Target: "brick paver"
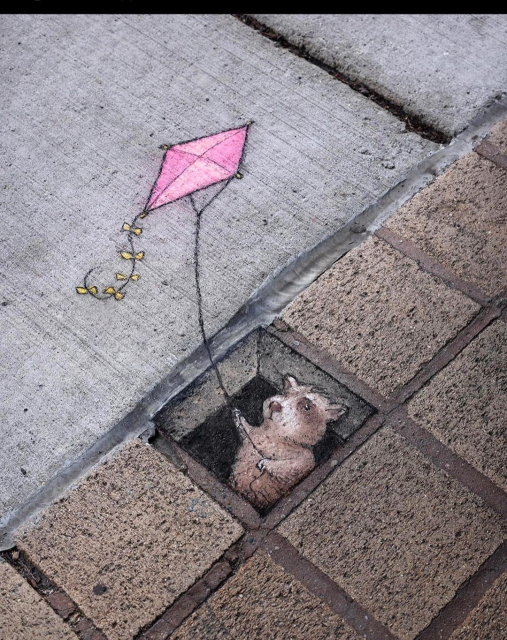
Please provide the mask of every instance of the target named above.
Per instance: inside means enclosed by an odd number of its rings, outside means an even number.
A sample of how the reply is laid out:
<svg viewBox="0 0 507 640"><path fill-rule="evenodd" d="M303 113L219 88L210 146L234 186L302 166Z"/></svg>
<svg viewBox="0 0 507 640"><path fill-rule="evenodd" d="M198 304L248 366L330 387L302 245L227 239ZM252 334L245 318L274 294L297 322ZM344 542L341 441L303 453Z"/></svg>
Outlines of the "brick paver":
<svg viewBox="0 0 507 640"><path fill-rule="evenodd" d="M432 464L390 429L383 429L330 476L278 529L295 547L400 638L412 640L453 596L460 584L472 575L501 542L502 534L499 518L475 496Z"/></svg>
<svg viewBox="0 0 507 640"><path fill-rule="evenodd" d="M479 306L463 295L446 287L440 280L422 271L414 261L404 256L377 238L370 238L338 262L298 297L284 312L283 319L316 346L330 353L371 386L388 396L398 386L409 381L421 368L449 340L478 312Z"/></svg>
<svg viewBox="0 0 507 640"><path fill-rule="evenodd" d="M496 148L503 154L507 154L507 118L498 123L492 128L489 136L488 137L488 142L495 145Z"/></svg>
<svg viewBox="0 0 507 640"><path fill-rule="evenodd" d="M53 640L76 640L76 636L55 612L43 600L11 566L4 562L0 561L0 640L45 640L49 637Z"/></svg>
<svg viewBox="0 0 507 640"><path fill-rule="evenodd" d="M507 491L507 470L505 457L507 449L507 433L505 427L507 412L507 324L500 320L487 328L446 367L427 384L410 402L408 408L409 415L453 450Z"/></svg>
<svg viewBox="0 0 507 640"><path fill-rule="evenodd" d="M474 611L470 614L461 627L452 634L450 640L504 640L507 636L507 573L504 573L496 582L480 602Z"/></svg>
<svg viewBox="0 0 507 640"><path fill-rule="evenodd" d="M507 284L507 263L505 252L507 241L507 174L504 169L475 153L471 153L456 162L429 187L416 195L385 223L387 227L413 242L427 253L455 272L458 276L479 286L489 295L498 294Z"/></svg>
<svg viewBox="0 0 507 640"><path fill-rule="evenodd" d="M155 450L143 444L134 443L127 446L45 513L38 524L19 539L18 545L42 571L69 594L88 618L112 640L123 640L134 637L141 628L149 623L200 577L242 533L242 528L206 495Z"/></svg>
<svg viewBox="0 0 507 640"><path fill-rule="evenodd" d="M197 638L219 640L229 640L233 638L244 640L263 638L267 640L326 640L330 638L338 640L359 640L359 636L335 614L323 604L293 577L287 574L263 553L258 551L238 572L232 579L206 602L171 636L171 640L193 640Z"/></svg>

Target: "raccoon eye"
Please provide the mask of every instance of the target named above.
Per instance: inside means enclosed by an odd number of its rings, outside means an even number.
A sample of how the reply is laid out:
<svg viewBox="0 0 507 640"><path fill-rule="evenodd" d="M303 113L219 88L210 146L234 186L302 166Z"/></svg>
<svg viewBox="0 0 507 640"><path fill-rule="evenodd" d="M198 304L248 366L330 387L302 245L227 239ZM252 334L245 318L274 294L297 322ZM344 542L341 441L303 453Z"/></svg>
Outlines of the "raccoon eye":
<svg viewBox="0 0 507 640"><path fill-rule="evenodd" d="M307 400L304 405L304 410L306 411L310 411L312 407L312 404Z"/></svg>

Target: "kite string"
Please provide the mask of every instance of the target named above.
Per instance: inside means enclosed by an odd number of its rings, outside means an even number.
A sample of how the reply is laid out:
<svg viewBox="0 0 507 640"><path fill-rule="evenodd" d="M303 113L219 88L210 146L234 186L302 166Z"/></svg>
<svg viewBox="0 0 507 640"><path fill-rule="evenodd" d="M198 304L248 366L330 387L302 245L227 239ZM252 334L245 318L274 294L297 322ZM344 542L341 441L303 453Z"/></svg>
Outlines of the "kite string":
<svg viewBox="0 0 507 640"><path fill-rule="evenodd" d="M196 287L198 312L198 319L201 336L211 364L217 378L218 382L229 409L233 413L233 408L230 396L226 389L219 369L213 358L209 342L206 335L203 316L202 305L202 295L200 283L200 265L199 261L201 218L202 214L211 201L199 210L196 205L191 193L189 197L196 216L194 254L194 271Z"/></svg>
<svg viewBox="0 0 507 640"><path fill-rule="evenodd" d="M194 253L194 271L196 287L198 312L198 319L201 336L212 367L216 375L217 379L233 421L241 432L250 442L255 451L259 454L262 459L266 456L259 450L246 430L241 423L241 412L233 404L230 396L226 389L219 369L213 358L210 345L206 335L202 309L202 293L200 283L200 266L199 259L201 220L202 214L206 208L228 184L228 181L224 186L202 209L198 210L191 193L189 197L193 208L196 214Z"/></svg>

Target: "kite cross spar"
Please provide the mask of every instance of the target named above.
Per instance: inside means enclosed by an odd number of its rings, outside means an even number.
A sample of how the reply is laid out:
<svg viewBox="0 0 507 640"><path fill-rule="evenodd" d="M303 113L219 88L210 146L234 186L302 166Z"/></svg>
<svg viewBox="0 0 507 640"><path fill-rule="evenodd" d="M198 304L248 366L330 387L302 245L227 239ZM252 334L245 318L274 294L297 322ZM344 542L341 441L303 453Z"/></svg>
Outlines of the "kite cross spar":
<svg viewBox="0 0 507 640"><path fill-rule="evenodd" d="M128 248L120 252L121 258L130 262L130 268L127 273L116 272L115 277L119 285L106 287L101 293L96 285L91 284L91 275L95 268L90 269L84 277L83 285L75 288L78 294L89 294L99 300L115 299L122 300L125 296L125 289L130 283L138 280L140 276L136 272L136 264L145 257L144 251L136 251L134 242L144 232L140 222L156 209L181 199L188 198L196 215L194 263L198 310L199 326L203 342L225 398L237 424L239 423L238 411L233 409L219 371L213 359L209 343L205 333L202 309L202 297L199 276L199 255L201 218L204 211L222 192L233 178L241 178L239 171L243 158L249 127L253 124L250 120L246 125L205 137L170 146L162 145L165 152L158 177L152 188L144 209L129 223L125 222L122 227L122 231L127 233Z"/></svg>

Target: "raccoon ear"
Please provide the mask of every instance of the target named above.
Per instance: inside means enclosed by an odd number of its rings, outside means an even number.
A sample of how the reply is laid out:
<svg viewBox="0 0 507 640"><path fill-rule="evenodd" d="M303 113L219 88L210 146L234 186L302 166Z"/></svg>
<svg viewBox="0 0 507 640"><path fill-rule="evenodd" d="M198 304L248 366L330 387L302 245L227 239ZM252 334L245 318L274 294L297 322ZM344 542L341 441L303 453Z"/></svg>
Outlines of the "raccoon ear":
<svg viewBox="0 0 507 640"><path fill-rule="evenodd" d="M326 409L327 421L336 420L348 412L349 408L344 404L336 404L332 405Z"/></svg>
<svg viewBox="0 0 507 640"><path fill-rule="evenodd" d="M299 385L297 381L293 376L287 375L286 375L284 379L284 391L287 392L299 388Z"/></svg>

